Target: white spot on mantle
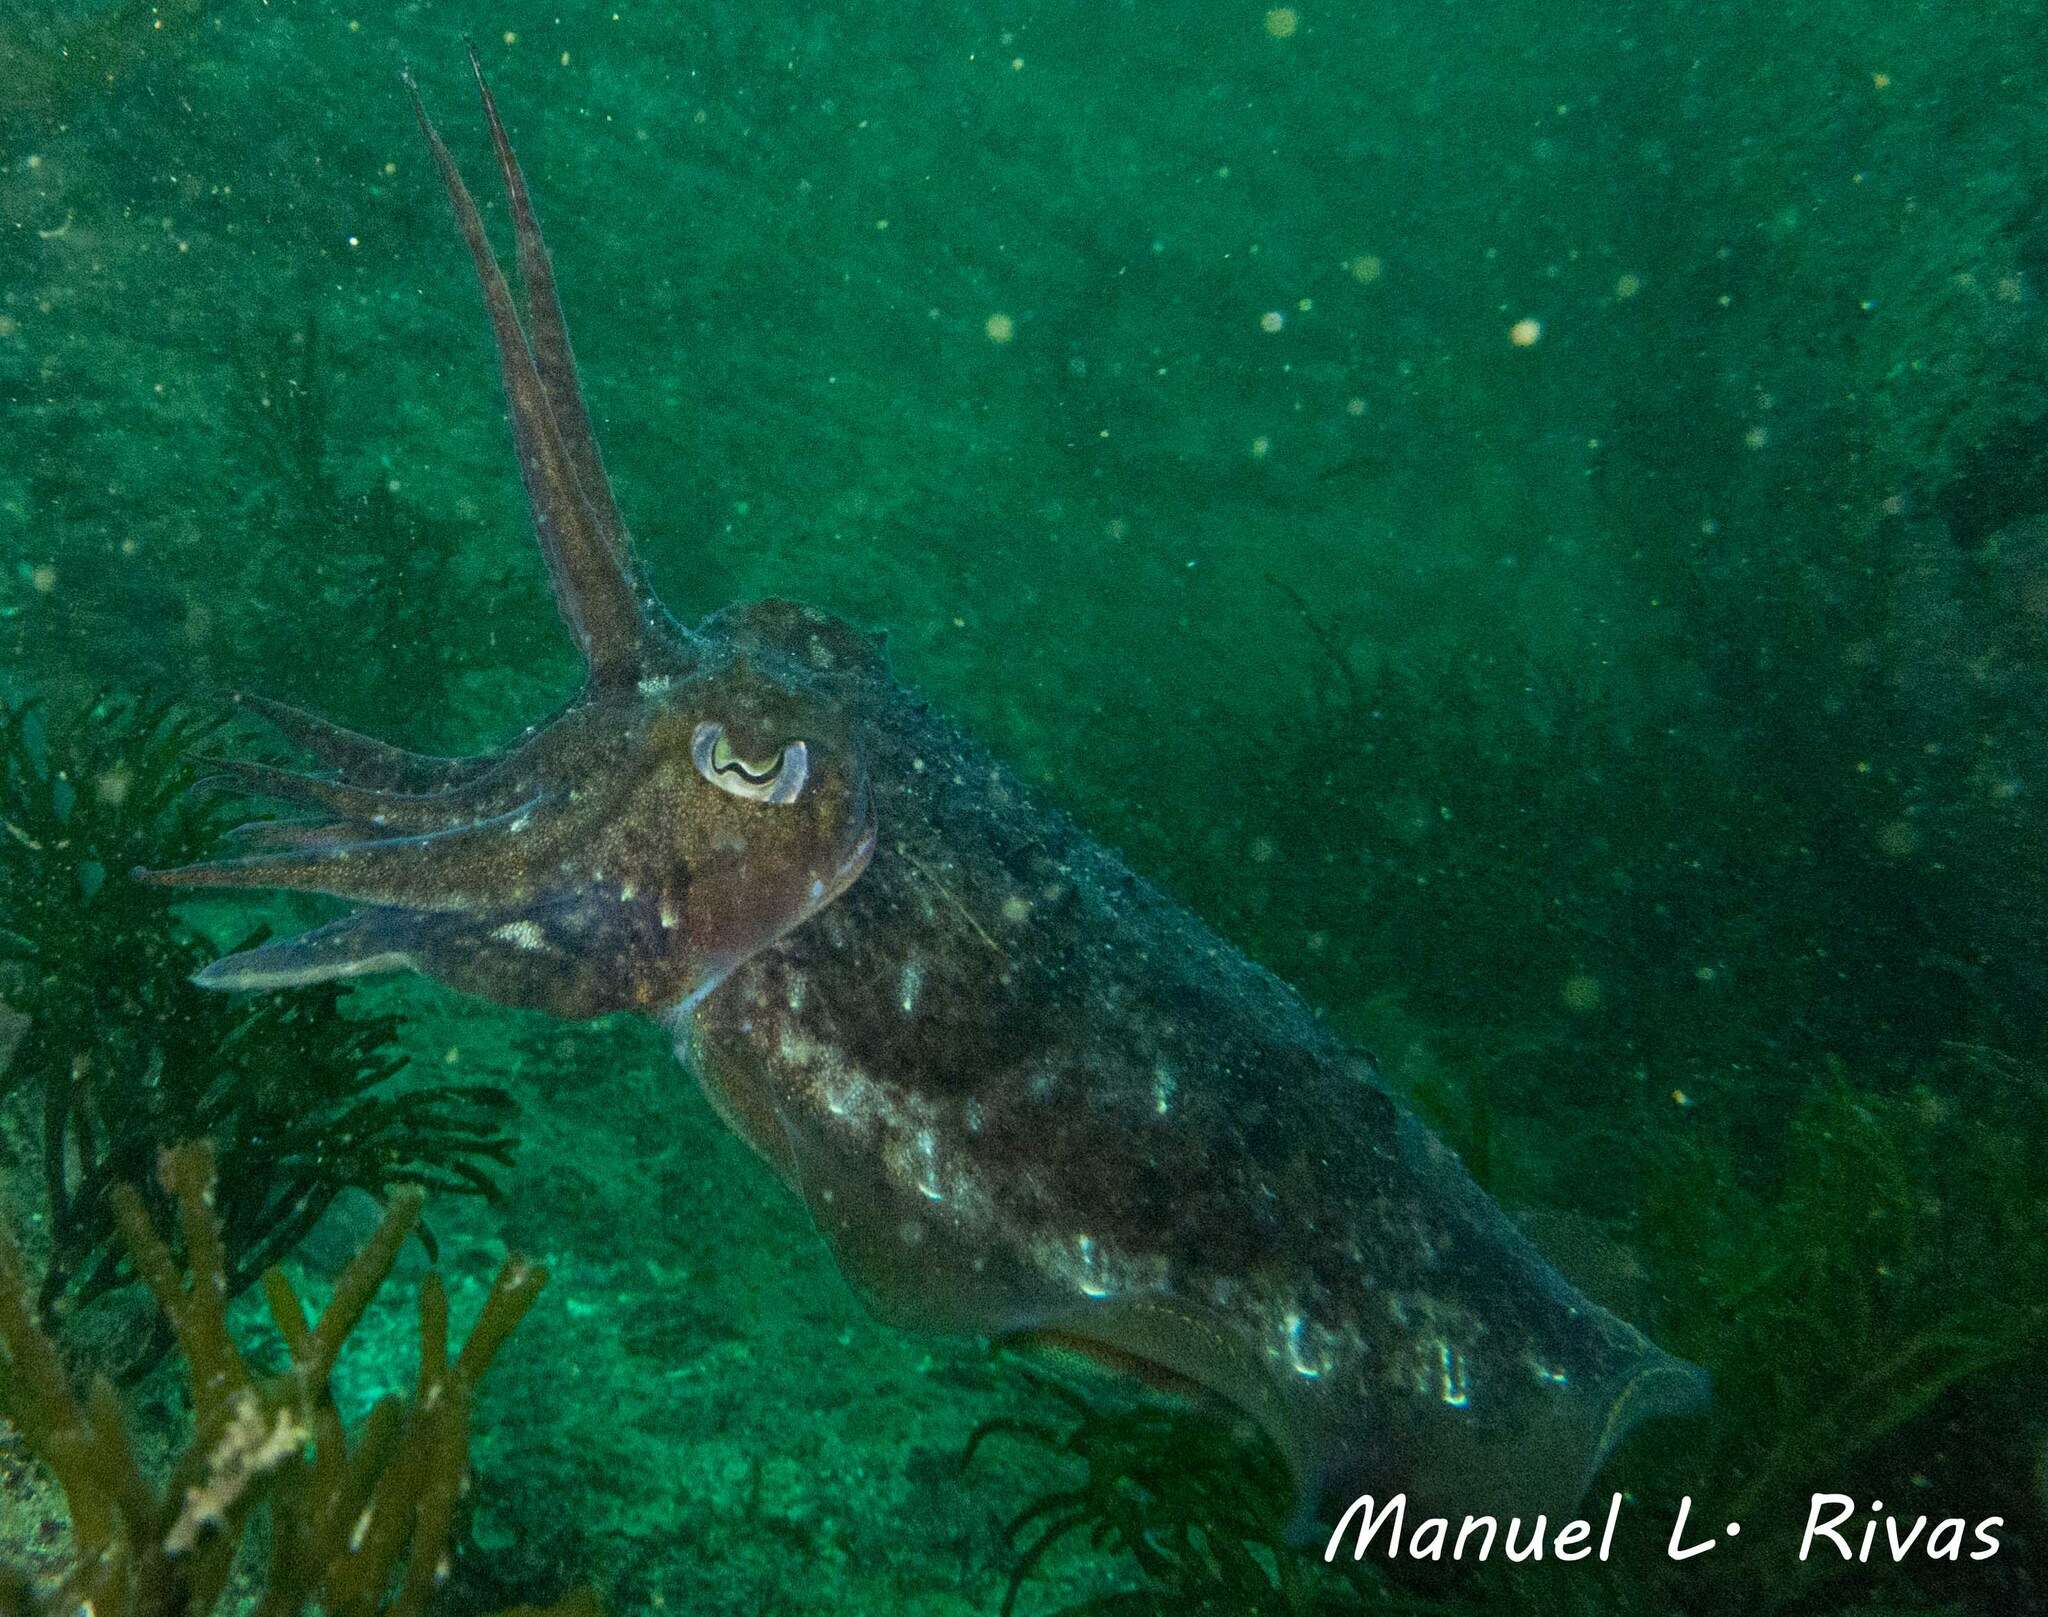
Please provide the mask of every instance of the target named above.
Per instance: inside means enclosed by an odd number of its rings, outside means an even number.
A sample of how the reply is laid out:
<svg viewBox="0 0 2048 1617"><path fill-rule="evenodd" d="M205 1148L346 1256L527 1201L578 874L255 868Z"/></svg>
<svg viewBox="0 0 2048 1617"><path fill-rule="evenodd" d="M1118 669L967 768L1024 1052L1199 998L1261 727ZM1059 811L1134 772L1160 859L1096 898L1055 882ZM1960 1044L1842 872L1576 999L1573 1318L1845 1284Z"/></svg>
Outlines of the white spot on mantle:
<svg viewBox="0 0 2048 1617"><path fill-rule="evenodd" d="M1439 1366L1439 1396L1445 1405L1455 1408L1465 1408L1469 1402L1469 1386L1461 1354L1447 1342L1438 1342Z"/></svg>

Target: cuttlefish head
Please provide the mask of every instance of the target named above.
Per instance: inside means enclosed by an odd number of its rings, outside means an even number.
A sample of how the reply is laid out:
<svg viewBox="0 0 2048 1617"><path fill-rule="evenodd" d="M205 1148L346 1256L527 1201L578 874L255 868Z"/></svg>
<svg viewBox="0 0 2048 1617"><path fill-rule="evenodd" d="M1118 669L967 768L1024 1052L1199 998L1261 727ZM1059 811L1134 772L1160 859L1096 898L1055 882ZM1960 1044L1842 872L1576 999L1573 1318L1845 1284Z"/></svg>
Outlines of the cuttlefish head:
<svg viewBox="0 0 2048 1617"><path fill-rule="evenodd" d="M551 273L521 175L486 87L483 102L511 203L528 318L523 330L474 205L433 125L419 115L483 285L534 526L562 615L587 664L585 688L553 718L497 752L473 758L424 758L256 697L241 702L329 767L309 775L230 761L213 782L313 811L309 817L242 827L247 856L137 875L146 882L190 888L280 888L336 895L362 907L327 927L214 962L198 980L219 989L274 988L408 968L501 1003L581 1017L628 1008L663 1013L693 1006L732 970L838 897L864 870L876 838L863 753L813 668L766 647L739 648L713 624L696 633L680 627L641 585L580 393Z"/></svg>

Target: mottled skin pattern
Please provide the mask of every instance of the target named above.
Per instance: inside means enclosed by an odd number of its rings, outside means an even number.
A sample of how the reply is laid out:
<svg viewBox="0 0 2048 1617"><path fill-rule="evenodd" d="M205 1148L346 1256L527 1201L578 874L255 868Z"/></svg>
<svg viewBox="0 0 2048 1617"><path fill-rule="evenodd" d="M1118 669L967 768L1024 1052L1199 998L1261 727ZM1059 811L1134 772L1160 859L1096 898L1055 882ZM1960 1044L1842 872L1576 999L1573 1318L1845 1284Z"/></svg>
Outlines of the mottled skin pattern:
<svg viewBox="0 0 2048 1617"><path fill-rule="evenodd" d="M685 631L642 588L597 453L526 189L486 90L485 105L517 231L524 330L453 161L420 114L485 290L535 525L564 616L590 667L583 694L501 753L475 760L420 759L274 704L251 704L336 772L312 777L231 764L228 783L313 809L317 818L247 827L251 857L155 875L190 886L289 886L340 894L366 906L327 928L216 963L202 980L244 990L408 966L497 1001L582 1017L625 1008L664 1018L713 1104L803 1199L849 1279L881 1318L909 1326L1061 1345L1225 1400L1254 1416L1293 1464L1302 1522L1331 1517L1358 1492L1406 1489L1425 1511L1567 1509L1634 1420L1696 1403L1703 1378L1570 1288L1297 995L1024 790L1000 764L892 680L875 640L808 608L778 600L733 608Z"/></svg>
<svg viewBox="0 0 2048 1617"><path fill-rule="evenodd" d="M1060 815L1035 803L1007 769L894 682L873 647L842 624L805 608L772 601L712 620L742 646L775 646L819 669L865 746L880 841L869 870L838 903L742 968L679 1028L679 1045L715 1104L800 1195L874 1313L905 1326L1005 1335L1042 1332L1101 1346L1219 1393L1256 1416L1293 1462L1309 1509L1324 1516L1362 1491L1401 1487L1448 1510L1563 1508L1578 1496L1599 1459L1635 1418L1696 1400L1699 1375L1569 1288L1425 1128L1375 1084L1369 1062L1334 1039L1302 999Z"/></svg>

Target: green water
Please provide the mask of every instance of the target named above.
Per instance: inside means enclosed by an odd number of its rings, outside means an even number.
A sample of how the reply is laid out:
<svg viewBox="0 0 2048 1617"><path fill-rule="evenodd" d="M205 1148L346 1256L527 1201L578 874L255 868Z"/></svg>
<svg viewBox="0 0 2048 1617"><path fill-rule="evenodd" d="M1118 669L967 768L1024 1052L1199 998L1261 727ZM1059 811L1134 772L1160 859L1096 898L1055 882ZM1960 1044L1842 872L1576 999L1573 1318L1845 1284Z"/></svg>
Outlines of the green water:
<svg viewBox="0 0 2048 1617"><path fill-rule="evenodd" d="M249 688L426 751L474 751L549 713L577 678L532 548L476 288L397 76L407 63L510 251L461 43L473 38L531 177L609 467L655 588L686 619L738 598L791 595L887 633L892 664L1042 791L1326 1010L1585 1289L1715 1375L1713 1414L1644 1428L1595 1486L1630 1490L1632 1541L1606 1566L1490 1568L1427 1593L1320 1582L1291 1609L1574 1613L2048 1610L2048 808L2048 16L2041 5L1353 3L941 7L0 0L0 695L70 714L105 689L207 706ZM593 1583L614 1613L989 1612L1005 1597L1008 1519L1075 1473L1026 1443L958 1457L987 1417L1069 1420L1067 1406L973 1343L896 1334L867 1319L795 1204L715 1120L654 1029L515 1016L409 980L356 989L345 1012L400 1015L406 1083L501 1084L520 1103L503 1199L430 1208L460 1330L510 1245L554 1271L477 1406L475 1502L440 1610L476 1614ZM1993 1558L1798 1561L1796 1528L1824 1489L1913 1518L2003 1519ZM359 1334L343 1405L411 1384L417 1249ZM46 1188L38 1093L16 1074L0 1111L0 1190L34 1257ZM1080 1535L1049 1556L1018 1598L1032 1612L1147 1586L1139 1567ZM318 1291L375 1221L370 1198L350 1192L292 1261ZM255 901L184 912L213 944L328 912ZM179 1441L179 1396L167 1371L128 1394L151 1454ZM1685 1494L1696 1539L1743 1513L1747 1543L1674 1565L1663 1540ZM40 1548L51 1499L11 1480L0 1545ZM121 878L112 866L79 885L79 914L119 916ZM0 965L0 1007L34 997L20 963Z"/></svg>

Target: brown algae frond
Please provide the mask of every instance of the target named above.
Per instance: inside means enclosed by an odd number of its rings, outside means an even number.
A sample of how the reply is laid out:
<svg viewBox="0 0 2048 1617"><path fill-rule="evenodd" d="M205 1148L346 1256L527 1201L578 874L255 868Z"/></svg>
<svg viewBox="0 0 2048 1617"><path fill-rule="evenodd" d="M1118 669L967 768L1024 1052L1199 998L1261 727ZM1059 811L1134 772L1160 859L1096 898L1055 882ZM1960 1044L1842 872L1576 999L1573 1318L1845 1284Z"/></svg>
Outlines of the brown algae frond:
<svg viewBox="0 0 2048 1617"><path fill-rule="evenodd" d="M116 1218L132 1262L168 1321L183 1360L193 1414L192 1438L161 1488L140 1467L112 1381L101 1374L81 1400L37 1317L17 1246L0 1230L0 1409L63 1489L75 1541L75 1561L51 1588L40 1588L22 1573L0 1571L0 1617L90 1611L97 1617L161 1617L212 1612L220 1602L248 1522L266 1504L271 1518L267 1572L254 1608L259 1617L282 1617L316 1603L333 1617L415 1617L448 1575L457 1503L468 1486L469 1409L478 1383L547 1280L544 1269L508 1256L466 1343L450 1357L446 1293L432 1273L420 1292L420 1365L413 1395L382 1399L350 1435L331 1394L330 1376L340 1350L386 1279L423 1206L416 1187L394 1194L378 1229L347 1266L317 1320L310 1320L290 1281L274 1266L263 1277L264 1294L291 1361L282 1372L260 1375L232 1337L212 1151L186 1144L163 1154L160 1176L176 1207L189 1275L181 1269L134 1186L113 1191ZM595 1598L579 1593L552 1610L592 1617Z"/></svg>

